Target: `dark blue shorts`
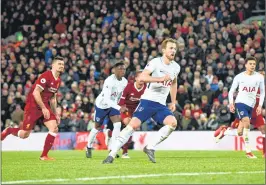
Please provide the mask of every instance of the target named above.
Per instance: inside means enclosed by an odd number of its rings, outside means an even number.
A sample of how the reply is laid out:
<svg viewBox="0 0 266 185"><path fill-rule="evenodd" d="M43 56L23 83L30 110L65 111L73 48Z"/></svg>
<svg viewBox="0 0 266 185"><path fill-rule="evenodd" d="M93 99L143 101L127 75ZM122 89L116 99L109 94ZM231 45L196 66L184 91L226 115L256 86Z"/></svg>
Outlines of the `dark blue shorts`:
<svg viewBox="0 0 266 185"><path fill-rule="evenodd" d="M249 117L251 120L252 114L252 112L253 108L245 104L241 103L237 103L235 104L236 110L236 115L239 120L243 119L245 117Z"/></svg>
<svg viewBox="0 0 266 185"><path fill-rule="evenodd" d="M158 123L162 125L164 120L167 116L172 115L173 117L173 114L166 106L154 101L146 100L141 99L139 104L134 113L133 116L134 117L138 118L142 123L146 121L147 119L152 118Z"/></svg>
<svg viewBox="0 0 266 185"><path fill-rule="evenodd" d="M102 109L98 108L95 104L94 122L95 121L97 123L102 124L104 120L106 117L107 116L109 117L117 115L121 116L120 115L120 111L111 107L111 108L106 109Z"/></svg>

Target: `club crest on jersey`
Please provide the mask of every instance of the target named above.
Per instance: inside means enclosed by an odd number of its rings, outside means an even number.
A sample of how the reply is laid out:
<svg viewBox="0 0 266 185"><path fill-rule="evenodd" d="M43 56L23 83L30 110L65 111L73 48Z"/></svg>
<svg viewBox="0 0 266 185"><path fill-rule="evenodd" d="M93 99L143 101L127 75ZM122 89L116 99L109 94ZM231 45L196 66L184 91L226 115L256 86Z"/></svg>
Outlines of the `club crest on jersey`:
<svg viewBox="0 0 266 185"><path fill-rule="evenodd" d="M243 116L244 115L244 111L241 111L240 114L241 115Z"/></svg>
<svg viewBox="0 0 266 185"><path fill-rule="evenodd" d="M44 84L46 81L46 80L47 79L43 78L39 81Z"/></svg>
<svg viewBox="0 0 266 185"><path fill-rule="evenodd" d="M255 87L243 87L242 91L250 92L254 92L255 91Z"/></svg>
<svg viewBox="0 0 266 185"><path fill-rule="evenodd" d="M144 108L143 107L139 107L138 110L140 112L144 110Z"/></svg>

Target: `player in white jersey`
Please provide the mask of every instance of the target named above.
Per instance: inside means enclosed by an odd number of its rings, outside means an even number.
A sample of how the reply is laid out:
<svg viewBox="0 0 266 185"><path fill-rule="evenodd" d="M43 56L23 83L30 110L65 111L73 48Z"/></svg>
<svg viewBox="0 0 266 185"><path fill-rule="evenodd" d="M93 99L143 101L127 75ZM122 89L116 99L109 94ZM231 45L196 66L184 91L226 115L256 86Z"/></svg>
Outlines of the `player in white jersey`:
<svg viewBox="0 0 266 185"><path fill-rule="evenodd" d="M237 132L225 126L221 126L214 134L217 140L218 141L226 135L235 136L242 136L243 134L246 152L246 156L249 158L256 158L252 152L249 143L249 136L248 136L250 129L250 120L252 115L252 111L256 103L256 97L259 88L260 92L259 104L256 110L257 115L261 114L262 106L264 101L265 95L265 89L264 78L259 72L255 72L256 64L256 58L252 57L248 57L245 66L247 70L235 76L233 83L229 92L229 96L230 112L236 112L236 117L240 120L241 124L238 128ZM233 95L238 87L239 91L234 103Z"/></svg>
<svg viewBox="0 0 266 185"><path fill-rule="evenodd" d="M114 65L114 74L110 75L105 81L101 92L96 99L95 104L95 111L94 115L95 127L90 132L88 136L88 142L87 146L86 155L87 158L91 158L92 156L91 152L93 143L96 137L97 133L98 133L105 118L108 116L112 122L114 127L112 136L111 140L114 144L114 139L119 135L121 127L121 123L120 112L124 112L127 111L127 107L120 107L118 104L119 101L123 91L127 84L127 80L124 78L125 72L125 66L123 62L119 62Z"/></svg>
<svg viewBox="0 0 266 185"><path fill-rule="evenodd" d="M154 138L153 142L144 147L144 151L152 162L155 163L155 158L154 154L155 148L158 144L165 140L175 129L177 125L177 121L172 113L175 109L177 88L177 77L180 71L180 67L174 60L178 45L176 40L169 38L162 41L162 48L163 56L161 57L155 58L150 61L145 68L140 77L139 80L148 83L145 91L141 98L140 102L133 115L133 117L127 126L127 127L122 130L119 136L115 141L115 143L111 149L112 149L108 156L102 163L112 163L116 154L119 150L128 140L135 130L140 127L141 123L152 117L157 123L166 125L159 130L158 136ZM172 102L169 106L169 109L166 105L166 100L169 93L170 92Z"/></svg>

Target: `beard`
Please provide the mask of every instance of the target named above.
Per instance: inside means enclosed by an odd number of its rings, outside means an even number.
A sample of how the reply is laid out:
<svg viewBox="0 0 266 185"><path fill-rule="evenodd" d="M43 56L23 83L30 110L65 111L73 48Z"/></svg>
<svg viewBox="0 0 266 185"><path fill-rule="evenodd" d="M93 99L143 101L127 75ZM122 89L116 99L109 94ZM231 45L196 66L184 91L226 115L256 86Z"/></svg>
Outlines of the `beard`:
<svg viewBox="0 0 266 185"><path fill-rule="evenodd" d="M166 55L167 59L171 61L174 60L175 55L167 55L167 57Z"/></svg>

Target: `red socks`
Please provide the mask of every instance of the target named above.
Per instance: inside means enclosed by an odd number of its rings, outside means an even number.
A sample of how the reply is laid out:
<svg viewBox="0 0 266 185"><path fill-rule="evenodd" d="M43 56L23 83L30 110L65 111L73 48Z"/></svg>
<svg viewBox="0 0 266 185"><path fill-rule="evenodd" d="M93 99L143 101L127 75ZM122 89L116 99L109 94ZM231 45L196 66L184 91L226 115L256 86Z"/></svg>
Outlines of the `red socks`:
<svg viewBox="0 0 266 185"><path fill-rule="evenodd" d="M47 156L47 155L49 151L53 145L55 138L56 134L54 133L50 134L52 133L49 132L46 138L43 150L41 157L46 156Z"/></svg>
<svg viewBox="0 0 266 185"><path fill-rule="evenodd" d="M8 132L13 135L16 136L18 136L18 130L19 132L20 128L9 128Z"/></svg>
<svg viewBox="0 0 266 185"><path fill-rule="evenodd" d="M122 154L128 153L129 144L130 144L132 140L132 136L131 136L128 141L128 142L123 145L122 150L123 148L123 153Z"/></svg>

